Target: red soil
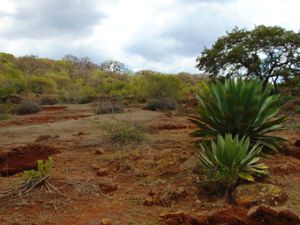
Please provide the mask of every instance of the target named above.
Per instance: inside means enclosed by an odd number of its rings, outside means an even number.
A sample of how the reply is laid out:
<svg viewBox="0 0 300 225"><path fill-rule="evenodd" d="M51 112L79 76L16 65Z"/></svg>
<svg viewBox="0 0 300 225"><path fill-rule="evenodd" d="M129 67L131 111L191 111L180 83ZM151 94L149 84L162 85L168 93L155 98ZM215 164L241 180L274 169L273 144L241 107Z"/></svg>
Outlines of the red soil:
<svg viewBox="0 0 300 225"><path fill-rule="evenodd" d="M1 155L0 156L0 174L3 176L7 176L12 175L25 170L31 169L35 169L37 166L37 160L46 160L51 155L58 152L54 147L37 144L28 144L28 145L12 149L12 150Z"/></svg>
<svg viewBox="0 0 300 225"><path fill-rule="evenodd" d="M300 218L295 214L288 210L277 211L269 207L264 206L260 206L253 212L249 214L248 210L240 208L232 208L220 211L209 216L191 216L184 213L183 212L166 214L161 216L165 225L300 225Z"/></svg>

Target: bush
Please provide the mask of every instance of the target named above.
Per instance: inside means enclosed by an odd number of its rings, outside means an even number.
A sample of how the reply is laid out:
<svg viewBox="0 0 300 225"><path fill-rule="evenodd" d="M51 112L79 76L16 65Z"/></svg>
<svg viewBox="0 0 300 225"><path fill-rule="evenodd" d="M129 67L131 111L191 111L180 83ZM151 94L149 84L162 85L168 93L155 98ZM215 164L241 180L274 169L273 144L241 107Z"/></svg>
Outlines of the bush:
<svg viewBox="0 0 300 225"><path fill-rule="evenodd" d="M295 108L294 111L295 113L300 114L300 106L299 106Z"/></svg>
<svg viewBox="0 0 300 225"><path fill-rule="evenodd" d="M52 80L46 77L31 76L28 80L28 88L34 93L39 94L43 94L52 93L55 91L56 87L56 83Z"/></svg>
<svg viewBox="0 0 300 225"><path fill-rule="evenodd" d="M0 120L5 120L10 118L10 115L6 114L4 114L0 113Z"/></svg>
<svg viewBox="0 0 300 225"><path fill-rule="evenodd" d="M169 75L164 75L157 74L153 75L150 75L145 77L145 86L143 87L146 97L153 98L157 99L162 98L179 99L181 96L181 83L179 79L175 76Z"/></svg>
<svg viewBox="0 0 300 225"><path fill-rule="evenodd" d="M175 110L177 105L176 101L168 98L163 98L161 99L155 99L150 101L145 108L145 109L154 111L159 110Z"/></svg>
<svg viewBox="0 0 300 225"><path fill-rule="evenodd" d="M119 113L123 111L122 107L117 102L113 102L108 100L104 101L100 101L96 106L95 113L98 114L104 114L115 113Z"/></svg>
<svg viewBox="0 0 300 225"><path fill-rule="evenodd" d="M143 127L138 124L131 121L120 121L120 122L113 124L108 125L103 128L108 132L110 141L114 143L121 144L128 144L132 142L139 142L144 139L143 138L143 131L144 131Z"/></svg>
<svg viewBox="0 0 300 225"><path fill-rule="evenodd" d="M31 114L36 113L41 111L41 108L38 103L37 103L33 101L26 101L22 103L16 107L15 112L16 114L20 115Z"/></svg>
<svg viewBox="0 0 300 225"><path fill-rule="evenodd" d="M278 95L271 95L272 88L268 87L264 90L261 82L255 81L244 81L239 79L237 80L226 80L224 84L218 81L215 83L208 83L199 95L197 95L198 101L198 111L199 116L195 116L190 119L192 122L200 128L192 133L192 135L205 138L206 139L213 139L220 135L224 136L227 132L233 135L248 136L252 144L261 143L266 148L276 151L283 142L286 140L268 133L281 130L281 125L285 118L283 117L276 117L279 112L279 103L280 99Z"/></svg>
<svg viewBox="0 0 300 225"><path fill-rule="evenodd" d="M208 180L202 184L205 189L209 190L213 190L222 194L226 192L231 193L236 186L239 179L250 181L254 181L256 177L261 177L268 174L267 167L263 164L258 164L261 148L257 144L250 148L250 139L245 137L239 139L238 135L233 138L231 134L226 134L225 137L219 135L216 141L212 141L210 146L200 145L202 150L199 153L199 167Z"/></svg>
<svg viewBox="0 0 300 225"><path fill-rule="evenodd" d="M58 103L59 102L58 99L52 96L43 96L40 101L40 104L43 105L54 105Z"/></svg>

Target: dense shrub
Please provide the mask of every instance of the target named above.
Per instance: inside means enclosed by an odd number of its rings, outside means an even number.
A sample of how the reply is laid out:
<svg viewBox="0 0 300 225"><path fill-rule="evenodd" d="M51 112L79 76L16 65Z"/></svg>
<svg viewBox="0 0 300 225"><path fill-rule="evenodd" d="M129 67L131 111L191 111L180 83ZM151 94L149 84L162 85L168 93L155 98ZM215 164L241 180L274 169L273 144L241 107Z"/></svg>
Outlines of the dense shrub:
<svg viewBox="0 0 300 225"><path fill-rule="evenodd" d="M28 87L33 93L40 94L51 93L55 92L56 87L56 83L52 80L46 77L31 76L28 80Z"/></svg>
<svg viewBox="0 0 300 225"><path fill-rule="evenodd" d="M168 98L162 98L160 99L156 99L152 100L146 105L145 109L154 111L159 110L175 110L177 105L176 101Z"/></svg>
<svg viewBox="0 0 300 225"><path fill-rule="evenodd" d="M215 138L219 135L225 135L227 132L233 135L248 136L253 144L256 143L261 143L266 148L271 149L276 151L285 140L284 139L268 133L281 130L281 124L284 120L284 117L277 117L279 112L279 101L280 99L278 95L271 95L272 88L268 87L264 90L263 90L261 82L255 81L244 81L240 79L236 80L226 80L224 84L218 81L215 83L207 83L206 88L197 96L198 100L198 116L192 117L190 120L200 128L191 134L208 139Z"/></svg>
<svg viewBox="0 0 300 225"><path fill-rule="evenodd" d="M110 141L117 144L129 144L133 142L140 142L144 137L144 130L142 126L134 122L130 121L118 121L117 123L111 124L108 125L103 128L108 132Z"/></svg>
<svg viewBox="0 0 300 225"><path fill-rule="evenodd" d="M199 153L199 166L202 172L206 177L206 181L202 182L203 187L208 190L221 194L227 192L232 192L236 186L239 178L249 181L254 181L255 177L261 177L268 174L267 166L258 163L261 150L257 143L251 149L249 138L244 137L240 139L237 135L233 138L231 134L226 134L225 137L219 135L216 140L211 142L210 146L201 145L201 150Z"/></svg>
<svg viewBox="0 0 300 225"><path fill-rule="evenodd" d="M109 100L103 100L105 101L100 101L100 102L96 104L95 113L98 114L104 114L115 113L119 113L123 111L123 110L120 104L116 102L113 102Z"/></svg>
<svg viewBox="0 0 300 225"><path fill-rule="evenodd" d="M43 105L54 105L58 103L59 102L57 98L53 96L43 96L40 101L40 104Z"/></svg>
<svg viewBox="0 0 300 225"><path fill-rule="evenodd" d="M145 77L145 87L143 87L146 97L158 99L160 98L164 98L177 99L181 97L181 83L179 79L175 76L170 75L166 75L154 74L155 75L150 75Z"/></svg>
<svg viewBox="0 0 300 225"><path fill-rule="evenodd" d="M38 103L37 103L33 101L25 101L23 102L15 108L15 113L19 115L31 114L36 113L41 111L41 108Z"/></svg>

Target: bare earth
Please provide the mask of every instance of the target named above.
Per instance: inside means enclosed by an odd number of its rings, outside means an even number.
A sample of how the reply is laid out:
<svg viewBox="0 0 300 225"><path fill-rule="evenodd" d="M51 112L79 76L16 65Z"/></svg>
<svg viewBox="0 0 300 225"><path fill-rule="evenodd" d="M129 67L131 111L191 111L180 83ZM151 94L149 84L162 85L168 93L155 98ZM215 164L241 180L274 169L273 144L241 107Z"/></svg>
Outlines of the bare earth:
<svg viewBox="0 0 300 225"><path fill-rule="evenodd" d="M103 219L108 218L114 224L136 224L146 222L158 222L162 213L182 211L188 214L199 215L211 214L216 211L230 207L225 199L219 198L212 199L200 194L196 184L197 174L193 172L196 165L197 146L195 138L188 136L195 127L188 121L186 116L169 113L142 110L141 107L131 108L120 114L94 115L91 105L64 105L63 107L51 106L45 108L41 113L25 116L16 116L11 119L0 122L0 154L6 153L17 147L23 147L29 144L38 145L40 149L54 148L57 152L53 154L54 164L48 181L53 187L46 186L36 187L30 194L10 203L0 204L0 224L31 224L48 225L52 224L95 225L100 224ZM271 176L260 182L276 185L286 192L288 196L288 200L282 204L274 205L277 209L289 209L300 216L300 159L292 156L278 154L265 156L264 160L271 170ZM128 120L142 124L145 128L145 137L142 143L119 146L109 141L103 126L113 122ZM293 142L300 137L300 118L294 117L292 122L288 122L289 129L279 134ZM9 185L14 185L21 175L18 173L11 176L0 176L0 188Z"/></svg>

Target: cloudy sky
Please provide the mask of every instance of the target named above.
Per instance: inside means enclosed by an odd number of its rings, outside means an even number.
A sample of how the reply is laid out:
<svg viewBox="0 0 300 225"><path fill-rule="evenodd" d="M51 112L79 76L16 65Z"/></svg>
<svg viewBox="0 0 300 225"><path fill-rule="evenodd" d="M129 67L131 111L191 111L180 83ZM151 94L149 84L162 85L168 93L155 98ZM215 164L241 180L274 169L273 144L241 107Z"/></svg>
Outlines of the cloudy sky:
<svg viewBox="0 0 300 225"><path fill-rule="evenodd" d="M195 65L195 59L201 52L204 46L208 47L220 36L231 30L235 26L252 29L255 25L278 25L296 31L300 30L300 0L0 0L0 52L8 52L17 56L28 55L36 55L43 57L58 59L67 54L71 54L81 57L87 56L97 63L109 59L113 59L123 62L133 70L149 69L159 71L176 73L181 71L196 72Z"/></svg>

